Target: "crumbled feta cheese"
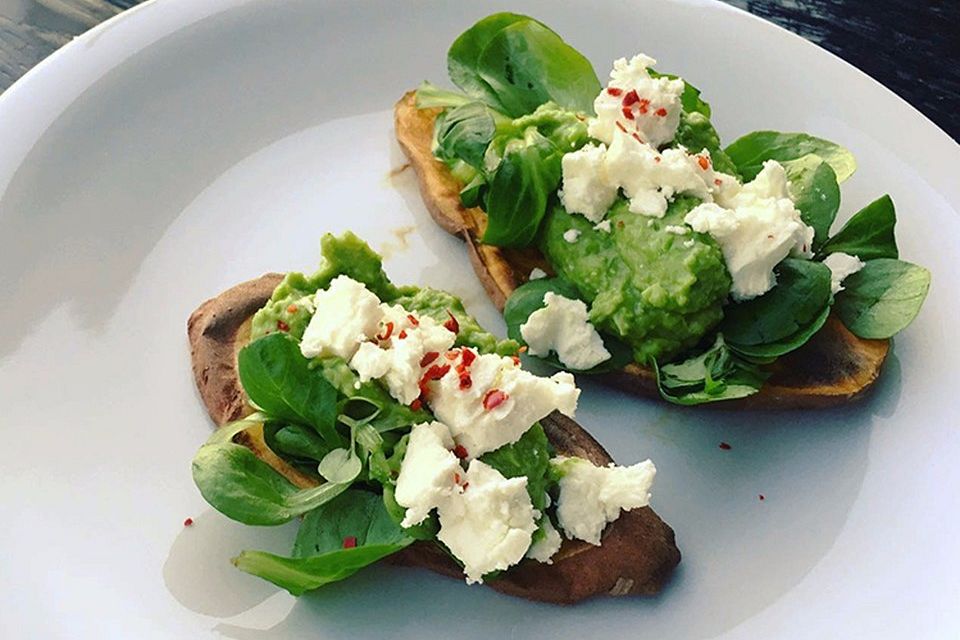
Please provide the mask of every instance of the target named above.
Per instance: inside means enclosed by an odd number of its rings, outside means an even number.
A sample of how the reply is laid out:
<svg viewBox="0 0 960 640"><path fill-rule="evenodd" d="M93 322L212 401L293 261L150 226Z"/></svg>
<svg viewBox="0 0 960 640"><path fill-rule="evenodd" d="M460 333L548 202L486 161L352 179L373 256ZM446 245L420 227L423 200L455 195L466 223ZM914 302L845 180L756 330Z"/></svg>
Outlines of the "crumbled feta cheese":
<svg viewBox="0 0 960 640"><path fill-rule="evenodd" d="M561 203L568 212L581 214L594 223L601 221L617 197L618 189L616 185L608 184L603 173L602 166L606 148L603 144L597 145L590 143L578 150L564 155L561 162L563 179L563 189L560 195Z"/></svg>
<svg viewBox="0 0 960 640"><path fill-rule="evenodd" d="M534 267L531 271L528 277L528 280L534 280L541 279L547 277L547 273L543 270L538 267Z"/></svg>
<svg viewBox="0 0 960 640"><path fill-rule="evenodd" d="M399 505L408 509L400 526L409 527L421 523L433 508L437 507L446 498L452 495L456 486L456 476L462 471L458 459L451 451L454 447L454 442L446 426L438 422L417 424L411 430L409 440L397 480L395 499Z"/></svg>
<svg viewBox="0 0 960 640"><path fill-rule="evenodd" d="M532 544L526 554L526 557L545 564L553 564L552 558L560 548L562 544L562 540L561 536L548 517L544 517L542 525L544 530L545 536L536 542Z"/></svg>
<svg viewBox="0 0 960 640"><path fill-rule="evenodd" d="M695 245L696 241L692 238L689 239L683 242L683 246L686 248L691 248Z"/></svg>
<svg viewBox="0 0 960 640"><path fill-rule="evenodd" d="M582 370L590 369L612 357L595 328L589 321L586 304L580 300L574 300L548 291L544 296L544 307L531 313L527 320L520 328L521 334L529 349L530 354L536 356L546 356L552 351L556 353L560 362L571 369Z"/></svg>
<svg viewBox="0 0 960 640"><path fill-rule="evenodd" d="M679 235L685 235L691 231L689 227L678 225L668 225L663 229L668 233Z"/></svg>
<svg viewBox="0 0 960 640"><path fill-rule="evenodd" d="M789 255L811 258L814 230L805 224L788 193L784 168L777 161L766 161L760 173L751 183L716 194L717 203L706 202L696 207L685 216L684 222L698 232L710 234L720 246L733 282L731 290L732 297L739 301L755 298L770 290L777 283L773 268Z"/></svg>
<svg viewBox="0 0 960 640"><path fill-rule="evenodd" d="M565 241L572 244L576 242L579 238L581 234L580 230L574 229L569 229L563 233L563 237Z"/></svg>
<svg viewBox="0 0 960 640"><path fill-rule="evenodd" d="M555 410L572 417L575 411L580 392L570 374L565 372L558 373L549 378L537 376L521 369L513 359L492 354L477 355L473 349L462 349L458 360L446 362L452 365L439 381L428 382L426 400L435 416L449 427L455 441L466 449L468 460L517 441L534 423ZM464 366L463 353L468 351L473 355L469 364Z"/></svg>
<svg viewBox="0 0 960 640"><path fill-rule="evenodd" d="M861 270L866 264L857 257L841 252L829 254L823 261L823 264L827 266L831 272L831 289L834 296L845 288L841 284L845 278Z"/></svg>
<svg viewBox="0 0 960 640"><path fill-rule="evenodd" d="M585 459L557 457L550 462L559 468L562 474L559 484L560 492L557 507L558 523L568 538L576 538L600 546L601 535L606 524L617 519L621 512L647 506L650 498L650 491L656 471L654 464L649 460L627 467L616 466L612 463L606 467L597 467Z"/></svg>
<svg viewBox="0 0 960 640"><path fill-rule="evenodd" d="M422 375L421 361L426 353L433 352L442 353L452 348L457 336L430 317L410 313L399 305L380 304L381 317L375 342L361 344L349 365L358 373L362 382L372 379L382 379L391 395L402 404L408 405L420 395L419 382ZM409 319L413 316L416 323Z"/></svg>
<svg viewBox="0 0 960 640"><path fill-rule="evenodd" d="M610 233L612 229L610 220L604 220L597 224L593 226L594 229L605 233Z"/></svg>
<svg viewBox="0 0 960 640"><path fill-rule="evenodd" d="M382 314L379 298L362 284L344 275L340 275L333 280L327 289L317 291L314 300L315 312L307 326L301 339L300 349L306 359L321 356L338 356L349 361L363 341L375 336Z"/></svg>
<svg viewBox="0 0 960 640"><path fill-rule="evenodd" d="M504 570L521 561L529 548L539 514L533 507L526 488L527 478L523 476L507 479L497 470L478 460L473 460L466 471L463 484L449 497L441 501L438 507L440 527L437 537L463 564L468 583L482 582L483 575L498 570Z"/></svg>
<svg viewBox="0 0 960 640"><path fill-rule="evenodd" d="M614 61L608 85L595 99L594 108L597 116L588 122L588 132L590 136L607 144L612 144L615 132L619 130L638 135L642 141L658 147L674 139L678 127L682 108L681 98L685 85L681 79L655 78L650 76L648 69L656 64L656 60L639 53L628 62L624 57Z"/></svg>

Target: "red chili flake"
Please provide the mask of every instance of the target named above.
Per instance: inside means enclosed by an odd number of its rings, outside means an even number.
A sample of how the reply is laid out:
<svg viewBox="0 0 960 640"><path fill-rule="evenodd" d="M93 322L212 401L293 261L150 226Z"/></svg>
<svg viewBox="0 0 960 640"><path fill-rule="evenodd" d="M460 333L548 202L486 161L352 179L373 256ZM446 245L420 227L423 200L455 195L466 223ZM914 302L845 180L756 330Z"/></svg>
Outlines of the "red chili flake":
<svg viewBox="0 0 960 640"><path fill-rule="evenodd" d="M398 335L398 339L405 339L407 338L407 334L405 330L401 330L399 334Z"/></svg>
<svg viewBox="0 0 960 640"><path fill-rule="evenodd" d="M415 327L419 325L419 321L414 315L410 314L408 314L407 318L411 325Z"/></svg>
<svg viewBox="0 0 960 640"><path fill-rule="evenodd" d="M622 113L625 118L629 120L635 120L635 115L634 115L631 107L624 106L622 109Z"/></svg>
<svg viewBox="0 0 960 640"><path fill-rule="evenodd" d="M627 129L626 128L620 121L616 121L616 125L623 133L627 133Z"/></svg>
<svg viewBox="0 0 960 640"><path fill-rule="evenodd" d="M469 367L473 363L477 356L475 352L466 348L461 351L461 359L463 367Z"/></svg>
<svg viewBox="0 0 960 640"><path fill-rule="evenodd" d="M523 345L519 347L518 352L520 354L526 353L528 351L528 347L527 345Z"/></svg>
<svg viewBox="0 0 960 640"><path fill-rule="evenodd" d="M760 501L766 500L764 494L759 494L758 497Z"/></svg>
<svg viewBox="0 0 960 640"><path fill-rule="evenodd" d="M456 484L460 484L461 478L460 474L459 473L455 473L454 476L454 480Z"/></svg>
<svg viewBox="0 0 960 640"><path fill-rule="evenodd" d="M421 410L422 406L422 402L421 398L417 398L409 405L410 409L414 411L418 411Z"/></svg>
<svg viewBox="0 0 960 640"><path fill-rule="evenodd" d="M639 110L641 114L647 114L650 103L649 99L641 99L639 103Z"/></svg>
<svg viewBox="0 0 960 640"><path fill-rule="evenodd" d="M632 133L632 137L640 143L642 144L644 142L637 132L633 132L635 133Z"/></svg>
<svg viewBox="0 0 960 640"><path fill-rule="evenodd" d="M731 450L732 446L728 443L726 442L722 442L719 444L719 448L723 450Z"/></svg>
<svg viewBox="0 0 960 640"><path fill-rule="evenodd" d="M287 308L287 312L291 314L296 312L298 307L294 304L290 304Z"/></svg>
<svg viewBox="0 0 960 640"><path fill-rule="evenodd" d="M656 163L660 163L661 162L661 158L660 156L656 156L655 155L654 160Z"/></svg>
<svg viewBox="0 0 960 640"><path fill-rule="evenodd" d="M451 362L455 360L459 357L459 350L454 349L449 351L445 353L445 358L451 361Z"/></svg>
<svg viewBox="0 0 960 640"><path fill-rule="evenodd" d="M342 547L345 549L355 548L357 545L357 538L354 536L348 536L343 539Z"/></svg>
<svg viewBox="0 0 960 640"><path fill-rule="evenodd" d="M453 450L454 455L459 459L464 459L468 457L468 453L463 445L457 444Z"/></svg>
<svg viewBox="0 0 960 640"><path fill-rule="evenodd" d="M465 482L462 486L462 491L466 491L469 486L469 482Z"/></svg>
<svg viewBox="0 0 960 640"><path fill-rule="evenodd" d="M802 252L807 252L807 246L805 242L802 246Z"/></svg>
<svg viewBox="0 0 960 640"><path fill-rule="evenodd" d="M623 92L623 90L619 88L615 87L608 87L606 90L608 94L615 97L620 96Z"/></svg>
<svg viewBox="0 0 960 640"><path fill-rule="evenodd" d="M282 320L277 320L277 326L278 330L286 332L290 331L289 330L289 325Z"/></svg>
<svg viewBox="0 0 960 640"><path fill-rule="evenodd" d="M483 398L482 403L483 406L486 411L491 411L505 402L508 398L508 394L498 389L492 389L487 391Z"/></svg>
<svg viewBox="0 0 960 640"><path fill-rule="evenodd" d="M700 167L705 171L710 167L710 162L708 158L704 156L697 156L697 160Z"/></svg>
<svg viewBox="0 0 960 640"><path fill-rule="evenodd" d="M445 364L443 365L431 365L429 369L424 373L419 383L419 387L421 391L421 397L426 397L429 390L428 386L429 381L438 380L444 376L451 368L449 364Z"/></svg>
<svg viewBox="0 0 960 640"><path fill-rule="evenodd" d="M635 90L631 90L623 96L622 104L624 107L628 107L636 103L641 101L640 97Z"/></svg>
<svg viewBox="0 0 960 640"><path fill-rule="evenodd" d="M386 325L385 330L383 335L376 335L377 340L381 341L385 341L391 337L394 327L394 322L387 322Z"/></svg>
<svg viewBox="0 0 960 640"><path fill-rule="evenodd" d="M655 112L655 115L660 116L658 117L663 117L667 116L667 111L665 108L661 107L662 108L658 108Z"/></svg>
<svg viewBox="0 0 960 640"><path fill-rule="evenodd" d="M419 363L420 367L425 367L435 360L440 356L439 352L432 351L424 354Z"/></svg>
<svg viewBox="0 0 960 640"><path fill-rule="evenodd" d="M443 326L450 331L454 333L459 333L459 324L457 320L451 312L448 309L447 312L449 319L445 322Z"/></svg>
<svg viewBox="0 0 960 640"><path fill-rule="evenodd" d="M472 380L471 376L467 373L461 373L459 380L459 388L462 390L469 389L472 385Z"/></svg>
<svg viewBox="0 0 960 640"><path fill-rule="evenodd" d="M722 184L722 180L720 179L716 179L715 178L714 183L717 186L721 186Z"/></svg>
<svg viewBox="0 0 960 640"><path fill-rule="evenodd" d="M520 366L521 363L520 358L519 356L515 355L511 357L513 361L516 366Z"/></svg>
<svg viewBox="0 0 960 640"><path fill-rule="evenodd" d="M193 525L194 521L191 517L187 517L183 522L183 527L188 527Z"/></svg>

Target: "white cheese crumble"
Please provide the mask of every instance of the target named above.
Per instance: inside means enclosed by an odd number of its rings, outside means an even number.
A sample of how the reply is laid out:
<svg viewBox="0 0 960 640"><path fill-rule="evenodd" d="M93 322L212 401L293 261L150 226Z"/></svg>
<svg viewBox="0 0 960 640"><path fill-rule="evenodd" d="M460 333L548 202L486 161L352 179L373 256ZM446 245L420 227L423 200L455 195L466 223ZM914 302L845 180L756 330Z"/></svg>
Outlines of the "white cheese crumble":
<svg viewBox="0 0 960 640"><path fill-rule="evenodd" d="M528 277L528 280L534 280L541 279L547 277L547 273L543 270L538 267L534 267L531 271Z"/></svg>
<svg viewBox="0 0 960 640"><path fill-rule="evenodd" d="M481 582L483 575L494 571L506 569L522 560L530 546L539 513L533 507L526 487L527 477L506 478L497 470L478 460L473 460L466 471L463 482L450 497L442 500L438 507L440 526L437 538L464 564L467 584Z"/></svg>
<svg viewBox="0 0 960 640"><path fill-rule="evenodd" d="M456 485L456 478L462 471L458 459L451 451L454 447L454 442L446 426L438 422L416 424L412 429L397 480L395 499L399 505L408 508L401 524L404 528L419 524L428 516L429 512L452 494Z"/></svg>
<svg viewBox="0 0 960 640"><path fill-rule="evenodd" d="M439 381L428 382L427 402L436 417L449 427L455 441L466 449L467 459L473 459L485 453L515 442L537 421L556 410L570 417L574 415L580 392L569 372L560 372L548 378L537 376L521 369L513 359L492 354L476 355L476 351L464 348L457 361L444 360L452 365ZM460 367L466 350L474 356L468 366ZM464 374L469 378L469 386L463 387Z"/></svg>
<svg viewBox="0 0 960 640"><path fill-rule="evenodd" d="M526 554L526 557L545 564L553 564L552 558L560 548L562 544L562 539L560 534L549 519L545 517L542 524L544 529L545 537L532 544Z"/></svg>
<svg viewBox="0 0 960 640"><path fill-rule="evenodd" d="M859 271L865 266L865 262L861 261L858 257L841 252L829 254L823 261L823 264L827 266L831 272L831 291L835 295L844 289L842 282L849 276Z"/></svg>
<svg viewBox="0 0 960 640"><path fill-rule="evenodd" d="M705 202L692 210L684 217L684 222L698 232L710 234L719 244L732 280L731 295L737 301L752 299L770 290L777 283L773 268L789 255L808 258L812 256L813 229L805 224L788 193L785 170L777 161L765 161L761 171L753 181L740 187L726 189L715 194L716 203Z"/></svg>
<svg viewBox="0 0 960 640"><path fill-rule="evenodd" d="M616 199L618 192L618 186L607 182L602 163L606 153L606 145L589 143L577 151L563 155L561 162L563 178L563 188L560 194L561 201L566 211L583 214L590 221L596 223L602 220Z"/></svg>
<svg viewBox="0 0 960 640"><path fill-rule="evenodd" d="M608 85L595 99L594 108L597 116L588 122L588 132L590 136L607 144L612 144L615 132L619 130L638 135L642 141L658 147L674 139L678 127L682 108L681 98L685 85L681 79L654 78L650 76L648 69L656 64L655 59L639 53L628 61L624 57L614 61Z"/></svg>
<svg viewBox="0 0 960 640"><path fill-rule="evenodd" d="M604 220L597 224L593 226L594 229L605 233L611 233L612 228L611 227L611 220Z"/></svg>
<svg viewBox="0 0 960 640"><path fill-rule="evenodd" d="M442 353L452 348L457 336L431 317L412 314L399 305L380 304L382 315L374 342L364 342L350 361L350 365L359 375L362 383L372 379L382 379L391 395L402 404L408 405L420 396L419 383L422 373L420 363L426 354L432 352Z"/></svg>
<svg viewBox="0 0 960 640"><path fill-rule="evenodd" d="M382 314L379 298L362 284L344 275L334 278L326 290L318 290L314 298L315 312L307 326L301 339L300 348L302 355L307 358L322 356L338 356L349 361L362 342L373 337L377 330Z"/></svg>
<svg viewBox="0 0 960 640"><path fill-rule="evenodd" d="M650 491L656 472L654 464L649 460L627 467L616 466L612 463L605 467L598 467L586 460L578 458L557 457L550 462L559 468L562 475L559 483L560 493L557 506L558 523L568 538L575 538L600 546L601 536L606 524L616 520L621 512L647 506L650 498Z"/></svg>
<svg viewBox="0 0 960 640"><path fill-rule="evenodd" d="M567 242L572 244L576 242L579 238L581 234L580 230L574 229L569 229L563 233L563 239Z"/></svg>
<svg viewBox="0 0 960 640"><path fill-rule="evenodd" d="M685 235L690 232L690 228L685 226L677 225L668 225L663 229L668 233L679 235Z"/></svg>
<svg viewBox="0 0 960 640"><path fill-rule="evenodd" d="M604 345L602 338L588 319L587 305L582 300L574 300L552 292L547 292L544 296L544 307L531 313L526 322L520 326L520 332L529 349L530 354L536 356L547 356L552 350L564 366L577 370L588 370L609 359L611 355Z"/></svg>

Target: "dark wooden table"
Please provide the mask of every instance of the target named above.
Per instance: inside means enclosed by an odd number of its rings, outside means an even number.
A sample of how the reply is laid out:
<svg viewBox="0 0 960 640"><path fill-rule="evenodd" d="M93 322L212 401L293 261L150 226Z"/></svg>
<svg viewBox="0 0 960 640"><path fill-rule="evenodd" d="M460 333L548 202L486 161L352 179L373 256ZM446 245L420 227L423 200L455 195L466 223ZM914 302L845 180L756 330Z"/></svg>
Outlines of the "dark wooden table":
<svg viewBox="0 0 960 640"><path fill-rule="evenodd" d="M787 28L833 52L869 74L912 103L955 139L960 141L960 0L725 0L730 3ZM76 35L125 9L137 4L141 0L0 0L0 90L4 89L34 65Z"/></svg>

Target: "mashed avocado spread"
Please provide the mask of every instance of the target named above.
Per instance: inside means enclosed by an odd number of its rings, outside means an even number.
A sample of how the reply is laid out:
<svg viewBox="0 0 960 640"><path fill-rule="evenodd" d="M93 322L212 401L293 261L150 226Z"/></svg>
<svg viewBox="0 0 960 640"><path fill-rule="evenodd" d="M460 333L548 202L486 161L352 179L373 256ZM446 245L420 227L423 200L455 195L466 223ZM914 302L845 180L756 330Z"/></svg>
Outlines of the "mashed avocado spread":
<svg viewBox="0 0 960 640"><path fill-rule="evenodd" d="M597 229L583 216L570 214L558 203L547 214L540 239L540 248L560 275L573 283L590 306L590 320L597 327L622 339L633 348L636 360L641 363L670 358L695 345L723 316L722 306L730 289L731 282L719 247L708 235L695 233L683 226L683 218L700 200L689 197L678 197L671 203L665 216L658 219L629 212L627 202L620 199L607 214L610 232ZM569 242L564 236L570 229L580 232L575 242ZM687 233L676 234L682 227Z"/></svg>

